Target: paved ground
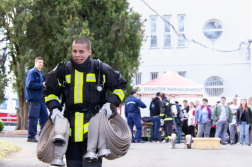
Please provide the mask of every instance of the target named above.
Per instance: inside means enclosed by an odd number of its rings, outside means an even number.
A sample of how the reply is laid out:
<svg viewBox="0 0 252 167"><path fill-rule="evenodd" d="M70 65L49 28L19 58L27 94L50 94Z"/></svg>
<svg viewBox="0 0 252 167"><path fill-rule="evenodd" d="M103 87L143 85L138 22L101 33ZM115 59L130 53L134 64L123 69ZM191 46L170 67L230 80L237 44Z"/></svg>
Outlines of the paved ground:
<svg viewBox="0 0 252 167"><path fill-rule="evenodd" d="M177 149L170 149L169 144L157 143L146 143L144 144L132 144L130 149L127 155L123 157L113 161L104 160L103 167L166 167L166 166L181 167L193 166L198 167L198 166L211 167L224 167L251 166L252 146L243 146L237 145L229 146L231 145L223 146L221 144L221 150L204 150L186 149L182 149L182 144L176 145ZM9 156L0 162L0 167L49 167L49 164L45 164L37 160L36 155L36 143L27 143L25 138L20 138L0 137L0 140L8 141L18 145L24 148L18 152L14 154Z"/></svg>

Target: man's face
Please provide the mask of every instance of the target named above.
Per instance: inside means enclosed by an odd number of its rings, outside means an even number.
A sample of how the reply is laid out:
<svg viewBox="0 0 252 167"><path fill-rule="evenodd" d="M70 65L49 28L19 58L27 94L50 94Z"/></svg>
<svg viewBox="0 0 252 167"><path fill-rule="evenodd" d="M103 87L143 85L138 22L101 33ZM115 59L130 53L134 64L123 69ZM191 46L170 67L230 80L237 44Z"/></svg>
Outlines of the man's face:
<svg viewBox="0 0 252 167"><path fill-rule="evenodd" d="M35 63L35 67L40 70L42 69L43 65L43 60L37 60Z"/></svg>
<svg viewBox="0 0 252 167"><path fill-rule="evenodd" d="M221 98L221 104L224 105L225 105L226 99L225 98Z"/></svg>
<svg viewBox="0 0 252 167"><path fill-rule="evenodd" d="M197 106L199 106L199 101L197 99L195 102L196 107Z"/></svg>
<svg viewBox="0 0 252 167"><path fill-rule="evenodd" d="M205 101L203 101L203 105L206 106L207 106L207 102Z"/></svg>
<svg viewBox="0 0 252 167"><path fill-rule="evenodd" d="M233 104L237 104L237 98L235 96L233 99Z"/></svg>
<svg viewBox="0 0 252 167"><path fill-rule="evenodd" d="M80 64L84 63L91 54L91 50L88 51L87 44L77 44L73 43L72 48L72 53L73 59L76 63Z"/></svg>
<svg viewBox="0 0 252 167"><path fill-rule="evenodd" d="M252 100L251 98L248 98L248 103L251 104Z"/></svg>
<svg viewBox="0 0 252 167"><path fill-rule="evenodd" d="M188 106L187 102L183 102L184 106Z"/></svg>

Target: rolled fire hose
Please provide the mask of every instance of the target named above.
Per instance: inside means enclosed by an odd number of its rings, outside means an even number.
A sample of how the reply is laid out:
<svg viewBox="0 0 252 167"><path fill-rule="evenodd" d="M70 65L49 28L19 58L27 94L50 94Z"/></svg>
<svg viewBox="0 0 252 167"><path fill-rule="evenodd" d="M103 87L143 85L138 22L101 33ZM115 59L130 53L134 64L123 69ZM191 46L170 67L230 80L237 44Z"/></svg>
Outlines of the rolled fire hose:
<svg viewBox="0 0 252 167"><path fill-rule="evenodd" d="M121 157L125 155L128 151L130 147L132 136L131 131L128 125L122 117L115 111L116 113L114 117L108 120L107 116L106 115L106 111L97 114L92 118L91 119L89 123L88 142L87 152L85 156L84 157L85 160L90 161L94 161L98 160L98 158L104 157L109 160L113 160Z"/></svg>
<svg viewBox="0 0 252 167"><path fill-rule="evenodd" d="M58 166L64 166L63 157L67 149L69 134L70 125L67 119L56 116L55 125L52 123L50 119L48 120L44 126L39 138L37 146L37 158L41 161L45 163L50 163L51 165Z"/></svg>

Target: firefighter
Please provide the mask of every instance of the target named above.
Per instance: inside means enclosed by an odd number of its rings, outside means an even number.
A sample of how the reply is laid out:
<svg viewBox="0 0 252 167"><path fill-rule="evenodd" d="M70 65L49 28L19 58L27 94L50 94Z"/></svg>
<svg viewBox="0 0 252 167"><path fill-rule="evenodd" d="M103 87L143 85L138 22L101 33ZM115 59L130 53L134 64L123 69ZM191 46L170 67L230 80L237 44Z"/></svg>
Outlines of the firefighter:
<svg viewBox="0 0 252 167"><path fill-rule="evenodd" d="M119 72L115 71L107 64L91 58L91 45L88 39L82 38L77 38L72 45L72 54L69 61L65 63L60 63L51 71L47 75L47 82L45 83L46 87L43 92L46 104L50 112L50 118L54 124L56 115L67 118L70 124L70 130L68 146L66 153L67 167L99 167L103 164L101 159L95 162L88 162L83 159L83 157L87 151L87 137L89 121L98 111L106 110L108 119L112 114L112 107L118 107L121 102L123 101L126 91L127 82L124 80ZM62 94L62 100L65 105L64 116L62 112L62 105L59 101ZM107 89L114 93L106 98L106 93Z"/></svg>
<svg viewBox="0 0 252 167"><path fill-rule="evenodd" d="M171 109L171 105L172 105L165 95L166 94L162 93L161 96L162 99L160 112L160 116L164 121L165 138L166 139L162 142L168 143L169 140L173 131L173 117Z"/></svg>

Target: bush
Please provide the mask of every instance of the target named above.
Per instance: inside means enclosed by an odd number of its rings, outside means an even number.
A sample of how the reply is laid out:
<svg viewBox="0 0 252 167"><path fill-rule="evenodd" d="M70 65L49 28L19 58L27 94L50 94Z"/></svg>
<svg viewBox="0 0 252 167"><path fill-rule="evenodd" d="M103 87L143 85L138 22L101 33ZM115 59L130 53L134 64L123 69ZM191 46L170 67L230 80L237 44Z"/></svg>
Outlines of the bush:
<svg viewBox="0 0 252 167"><path fill-rule="evenodd" d="M4 127L4 123L0 120L0 133L2 131Z"/></svg>

